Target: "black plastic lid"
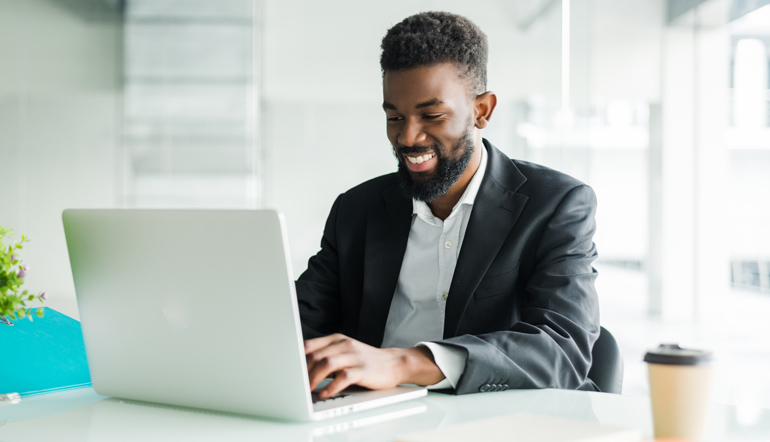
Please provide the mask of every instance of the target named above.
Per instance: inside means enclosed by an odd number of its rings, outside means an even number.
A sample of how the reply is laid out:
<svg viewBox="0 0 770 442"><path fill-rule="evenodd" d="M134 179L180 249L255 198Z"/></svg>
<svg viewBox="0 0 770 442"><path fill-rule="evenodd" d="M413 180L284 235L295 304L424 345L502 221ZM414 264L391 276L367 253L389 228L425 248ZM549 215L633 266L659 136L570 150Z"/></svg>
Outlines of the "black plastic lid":
<svg viewBox="0 0 770 442"><path fill-rule="evenodd" d="M685 349L676 344L661 344L658 348L648 350L644 357L644 361L649 363L673 365L702 365L711 363L713 360L713 353L709 351L692 349Z"/></svg>

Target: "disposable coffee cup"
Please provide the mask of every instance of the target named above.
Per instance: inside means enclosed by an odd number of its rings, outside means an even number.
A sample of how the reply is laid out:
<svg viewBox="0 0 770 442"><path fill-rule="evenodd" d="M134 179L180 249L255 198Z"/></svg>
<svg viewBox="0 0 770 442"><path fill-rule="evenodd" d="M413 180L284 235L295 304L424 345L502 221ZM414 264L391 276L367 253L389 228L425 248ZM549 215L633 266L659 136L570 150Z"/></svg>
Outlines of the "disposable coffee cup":
<svg viewBox="0 0 770 442"><path fill-rule="evenodd" d="M708 351L681 348L675 344L665 344L647 352L643 360L648 363L648 369L655 438L677 438L695 442L703 441L704 436L713 364L713 354Z"/></svg>

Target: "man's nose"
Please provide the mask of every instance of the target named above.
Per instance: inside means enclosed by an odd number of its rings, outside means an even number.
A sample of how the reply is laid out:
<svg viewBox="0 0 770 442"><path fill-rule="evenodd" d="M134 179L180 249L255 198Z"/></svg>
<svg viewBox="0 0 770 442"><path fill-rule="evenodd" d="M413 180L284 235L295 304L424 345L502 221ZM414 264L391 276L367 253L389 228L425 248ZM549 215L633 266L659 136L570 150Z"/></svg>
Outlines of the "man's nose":
<svg viewBox="0 0 770 442"><path fill-rule="evenodd" d="M402 127L398 139L399 144L403 146L413 146L425 141L427 135L422 130L421 124L407 119Z"/></svg>

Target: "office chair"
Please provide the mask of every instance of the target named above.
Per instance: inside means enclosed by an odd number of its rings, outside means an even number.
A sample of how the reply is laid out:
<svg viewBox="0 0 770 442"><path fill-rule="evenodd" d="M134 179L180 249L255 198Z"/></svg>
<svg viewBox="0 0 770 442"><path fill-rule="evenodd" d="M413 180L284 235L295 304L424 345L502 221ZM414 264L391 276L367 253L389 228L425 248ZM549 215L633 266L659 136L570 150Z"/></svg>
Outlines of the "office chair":
<svg viewBox="0 0 770 442"><path fill-rule="evenodd" d="M592 380L599 387L600 391L604 392L620 394L622 389L623 371L623 360L617 343L615 339L609 331L601 326L599 337L592 349L592 364L587 377Z"/></svg>

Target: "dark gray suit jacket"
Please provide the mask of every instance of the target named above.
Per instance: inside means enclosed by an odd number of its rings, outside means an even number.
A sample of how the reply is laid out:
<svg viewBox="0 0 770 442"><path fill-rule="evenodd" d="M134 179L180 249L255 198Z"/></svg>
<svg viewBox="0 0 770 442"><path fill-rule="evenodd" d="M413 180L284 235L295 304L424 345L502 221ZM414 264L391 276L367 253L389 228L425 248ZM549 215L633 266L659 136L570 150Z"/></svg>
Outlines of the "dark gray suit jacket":
<svg viewBox="0 0 770 442"><path fill-rule="evenodd" d="M597 254L592 239L595 229L596 196L590 187L562 173L535 164L513 160L484 140L489 155L487 168L470 217L447 300L443 340L438 342L466 350L468 358L455 392L459 394L514 388L559 388L597 390L593 382L586 377L591 364L591 349L599 333L599 309L594 283L597 274L591 265ZM379 348L406 247L412 219L412 202L401 189L395 173L372 179L337 197L326 224L319 253L310 259L307 269L296 282L303 332L306 339L339 332Z"/></svg>

